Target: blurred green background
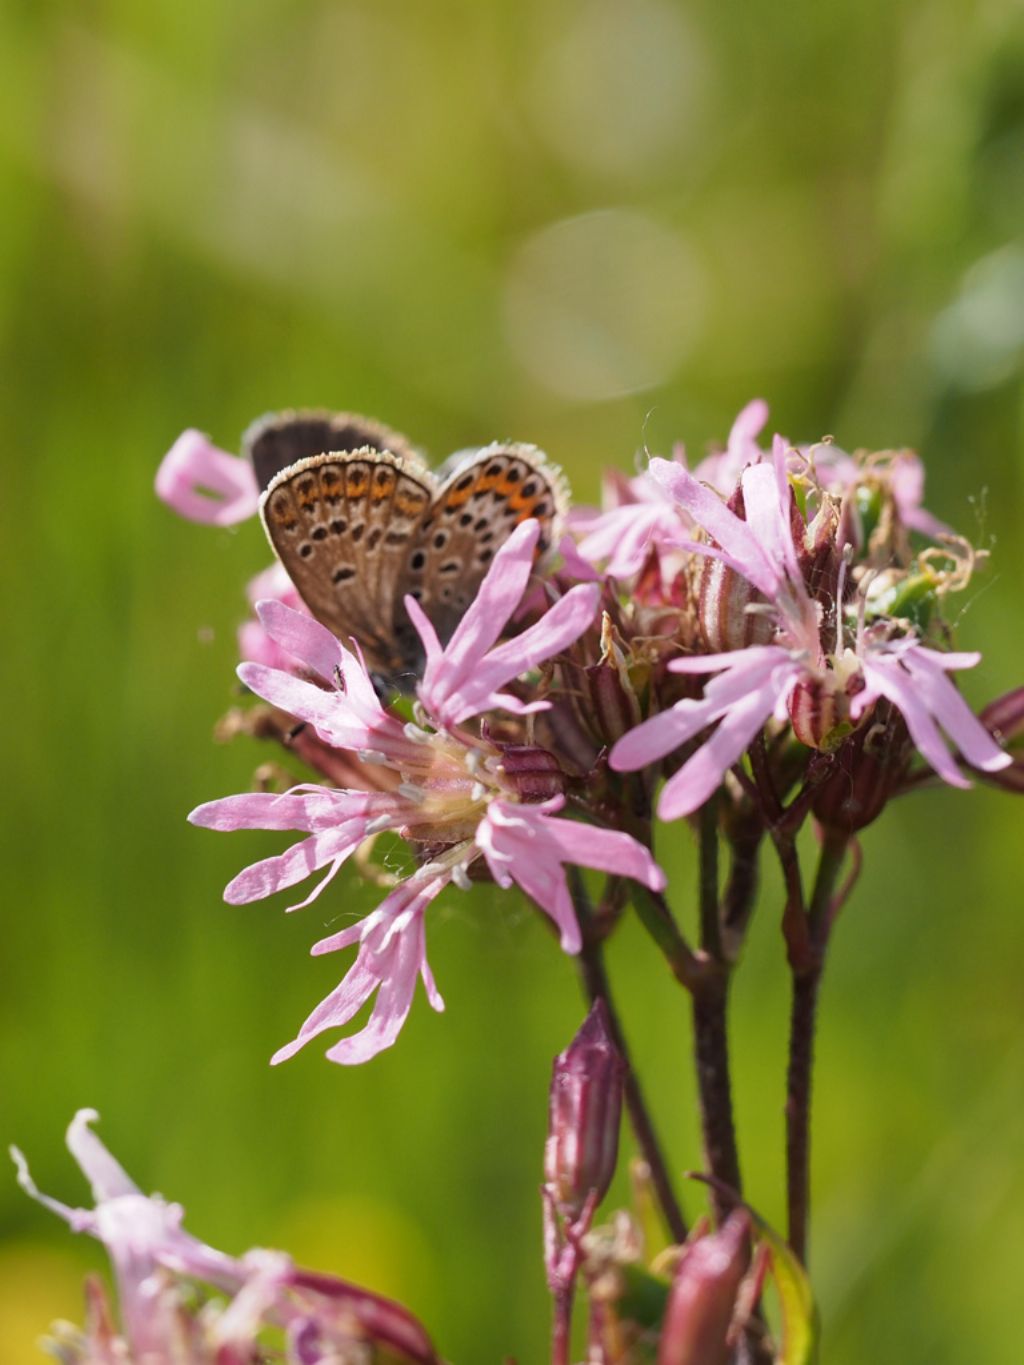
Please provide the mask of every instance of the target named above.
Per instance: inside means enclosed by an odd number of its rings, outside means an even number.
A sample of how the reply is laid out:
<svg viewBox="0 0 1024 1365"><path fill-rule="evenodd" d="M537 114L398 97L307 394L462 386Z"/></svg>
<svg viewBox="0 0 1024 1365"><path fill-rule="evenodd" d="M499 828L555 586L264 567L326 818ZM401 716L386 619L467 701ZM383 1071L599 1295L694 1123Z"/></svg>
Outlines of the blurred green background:
<svg viewBox="0 0 1024 1365"><path fill-rule="evenodd" d="M0 1000L2 1137L24 1147L41 1187L76 1203L87 1197L61 1141L76 1106L98 1107L102 1134L142 1185L183 1202L192 1231L228 1251L269 1244L406 1300L455 1362L545 1359L548 1311L540 1257L539 1182L549 1064L581 1018L572 965L525 909L494 890L447 897L430 915L430 956L449 1011L435 1017L420 996L398 1047L359 1071L331 1067L315 1046L275 1071L265 1063L338 977L342 963L305 954L339 915L368 908L374 896L341 879L315 907L286 920L282 902L229 910L219 892L238 867L279 847L273 835L213 836L184 824L194 803L246 787L267 752L249 741L214 746L212 726L230 703L243 582L269 558L257 525L219 532L181 522L151 496L157 461L186 424L232 448L251 417L279 405L320 404L373 412L437 454L506 435L542 444L570 473L579 501L595 500L600 469L684 438L697 456L755 393L771 400L773 425L797 440L833 433L845 446L911 444L927 455L930 507L994 552L963 604L959 644L986 652L964 689L977 704L1024 679L1021 402L1024 359L1024 25L1010 0L717 5L708 0L242 0L236 3L10 0L0 10L0 303L5 431L0 551L6 559L4 987ZM1019 806L993 792L941 790L894 808L865 837L864 879L839 929L824 994L816 1114L814 1258L828 1365L1017 1362L1024 1245L1024 954ZM733 1029L741 1142L751 1199L780 1223L785 1002L777 881L770 875L736 994ZM79 1318L81 1273L104 1260L17 1191L12 1174L0 1184L0 1360L35 1361L34 1337L57 1315ZM627 925L610 953L623 1011L676 1170L699 1164L686 1009L650 946ZM692 915L693 856L685 827L664 840L681 913Z"/></svg>

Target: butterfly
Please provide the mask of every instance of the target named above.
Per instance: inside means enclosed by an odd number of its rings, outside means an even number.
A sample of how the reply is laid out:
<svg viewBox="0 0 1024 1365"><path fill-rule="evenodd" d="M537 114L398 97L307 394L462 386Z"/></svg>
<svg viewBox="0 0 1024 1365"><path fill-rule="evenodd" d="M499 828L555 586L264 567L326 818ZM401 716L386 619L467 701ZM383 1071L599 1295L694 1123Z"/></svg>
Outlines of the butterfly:
<svg viewBox="0 0 1024 1365"><path fill-rule="evenodd" d="M536 553L543 556L557 541L567 497L564 477L536 446L501 442L453 458L435 474L404 436L367 417L316 411L290 411L260 418L242 438L261 487L260 515L272 546L311 614L341 639L356 638L370 669L402 686L422 672L423 648L404 608L406 594L418 601L445 644L475 595L498 549L521 521L533 517L542 524Z"/></svg>

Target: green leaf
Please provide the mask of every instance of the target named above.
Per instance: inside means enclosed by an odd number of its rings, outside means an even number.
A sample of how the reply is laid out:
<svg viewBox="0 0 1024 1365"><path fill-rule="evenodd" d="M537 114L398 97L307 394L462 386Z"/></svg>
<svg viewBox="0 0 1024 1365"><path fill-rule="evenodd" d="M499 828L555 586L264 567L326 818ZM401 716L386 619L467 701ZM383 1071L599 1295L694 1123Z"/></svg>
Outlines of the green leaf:
<svg viewBox="0 0 1024 1365"><path fill-rule="evenodd" d="M763 1222L758 1219L758 1232L769 1249L769 1273L777 1292L781 1313L781 1342L775 1365L812 1365L816 1361L819 1336L819 1320L809 1280L802 1265L782 1238Z"/></svg>

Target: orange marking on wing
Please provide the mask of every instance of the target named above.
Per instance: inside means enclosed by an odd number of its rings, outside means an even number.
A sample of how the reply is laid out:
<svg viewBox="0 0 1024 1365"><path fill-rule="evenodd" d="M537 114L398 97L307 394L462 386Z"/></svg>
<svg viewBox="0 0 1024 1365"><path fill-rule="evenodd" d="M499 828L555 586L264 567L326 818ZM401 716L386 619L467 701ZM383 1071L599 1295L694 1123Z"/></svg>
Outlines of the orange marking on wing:
<svg viewBox="0 0 1024 1365"><path fill-rule="evenodd" d="M483 473L476 481L471 490L473 495L489 492L497 487L502 478L501 474L489 476Z"/></svg>
<svg viewBox="0 0 1024 1365"><path fill-rule="evenodd" d="M371 498L375 503L390 497L394 491L396 483L396 477L394 471L386 466L380 466L375 472L372 483Z"/></svg>
<svg viewBox="0 0 1024 1365"><path fill-rule="evenodd" d="M426 504L427 499L421 494L412 494L399 491L395 498L395 509L404 516L411 517L418 517Z"/></svg>
<svg viewBox="0 0 1024 1365"><path fill-rule="evenodd" d="M543 499L545 493L535 493L525 497L521 491L509 499L509 506L519 511L525 509L523 516L533 515L533 510Z"/></svg>
<svg viewBox="0 0 1024 1365"><path fill-rule="evenodd" d="M369 471L364 466L347 469L345 489L347 498L356 499L365 496L369 483Z"/></svg>
<svg viewBox="0 0 1024 1365"><path fill-rule="evenodd" d="M463 489L452 489L447 496L445 500L445 505L447 508L456 509L462 506L470 497L475 488L472 484Z"/></svg>

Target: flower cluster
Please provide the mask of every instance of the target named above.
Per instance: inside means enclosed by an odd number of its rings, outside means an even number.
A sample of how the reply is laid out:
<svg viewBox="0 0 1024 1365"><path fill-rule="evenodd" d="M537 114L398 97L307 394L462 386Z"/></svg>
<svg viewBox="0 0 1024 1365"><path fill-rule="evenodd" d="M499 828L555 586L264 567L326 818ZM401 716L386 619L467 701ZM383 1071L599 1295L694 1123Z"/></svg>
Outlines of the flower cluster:
<svg viewBox="0 0 1024 1365"><path fill-rule="evenodd" d="M911 451L848 454L832 443L759 442L768 409L759 399L740 412L725 447L690 470L683 449L631 478L611 477L604 510L573 509L560 560L536 562L538 523L526 520L505 540L456 631L443 641L415 599L405 604L426 658L411 710L366 669L356 640L341 640L312 618L277 568L243 635L242 682L266 704L254 731L279 736L325 780L214 800L192 812L192 823L220 830L252 828L301 832L299 843L240 872L225 891L229 903L248 903L323 872L305 906L367 842L388 830L405 841L411 867L369 916L316 944L314 954L359 946L345 978L273 1060L283 1060L322 1031L348 1026L376 993L368 1023L329 1048L333 1061L359 1063L393 1043L410 1009L418 977L435 1009L443 1008L425 956L425 911L443 891L484 880L519 888L555 924L564 950L578 953L584 940L565 867L593 868L659 896L665 879L652 854L656 822L691 816L715 798L722 828L772 827L809 816L847 839L875 818L889 798L921 781L915 753L946 783L967 787L970 771L1019 788L1018 764L998 741L1009 736L1003 704L976 718L952 680L980 656L951 650L942 601L967 582L980 555L924 509L922 464ZM249 465L188 431L162 466L157 491L186 516L223 525L252 515L259 498Z"/></svg>

